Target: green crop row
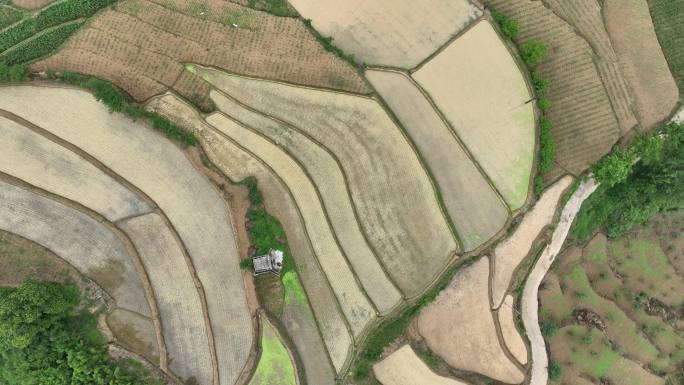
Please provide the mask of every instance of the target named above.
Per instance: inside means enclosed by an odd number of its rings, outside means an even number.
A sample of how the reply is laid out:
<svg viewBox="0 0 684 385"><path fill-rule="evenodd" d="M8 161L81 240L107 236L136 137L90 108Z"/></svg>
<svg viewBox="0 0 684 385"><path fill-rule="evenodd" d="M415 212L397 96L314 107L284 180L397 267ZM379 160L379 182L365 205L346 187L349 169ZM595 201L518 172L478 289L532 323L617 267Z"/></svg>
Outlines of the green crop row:
<svg viewBox="0 0 684 385"><path fill-rule="evenodd" d="M9 65L13 65L27 62L50 54L80 28L83 22L71 22L73 23L64 24L43 32L0 54L0 61Z"/></svg>
<svg viewBox="0 0 684 385"><path fill-rule="evenodd" d="M24 13L20 10L8 5L0 4L0 30L18 21L23 17Z"/></svg>

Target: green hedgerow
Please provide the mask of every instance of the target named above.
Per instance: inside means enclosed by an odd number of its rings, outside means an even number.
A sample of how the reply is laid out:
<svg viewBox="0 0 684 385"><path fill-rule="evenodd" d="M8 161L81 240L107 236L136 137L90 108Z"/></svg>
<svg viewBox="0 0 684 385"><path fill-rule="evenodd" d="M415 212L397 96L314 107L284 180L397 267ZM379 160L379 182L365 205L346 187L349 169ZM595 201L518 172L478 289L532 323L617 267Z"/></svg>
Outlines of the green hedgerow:
<svg viewBox="0 0 684 385"><path fill-rule="evenodd" d="M544 60L546 56L547 52L547 46L543 43L536 41L531 41L524 43L521 47L521 55L526 64L531 68L533 68Z"/></svg>

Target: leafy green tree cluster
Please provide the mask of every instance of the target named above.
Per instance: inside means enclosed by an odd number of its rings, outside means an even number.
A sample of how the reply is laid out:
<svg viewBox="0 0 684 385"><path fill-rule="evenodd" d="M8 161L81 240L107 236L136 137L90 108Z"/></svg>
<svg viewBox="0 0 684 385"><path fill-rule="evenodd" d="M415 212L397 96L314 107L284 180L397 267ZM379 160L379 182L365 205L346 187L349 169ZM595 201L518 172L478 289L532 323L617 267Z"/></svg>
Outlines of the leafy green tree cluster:
<svg viewBox="0 0 684 385"><path fill-rule="evenodd" d="M502 13L493 10L492 15L493 19L497 22L500 27L503 34L509 39L513 39L518 36L520 24L518 20L509 18L508 16Z"/></svg>
<svg viewBox="0 0 684 385"><path fill-rule="evenodd" d="M0 288L0 383L18 385L52 384L59 385L160 385L159 381L151 380L141 367L130 361L114 361L108 356L107 347L97 329L95 317L81 306L78 288L74 285L37 282L28 280L17 288Z"/></svg>
<svg viewBox="0 0 684 385"><path fill-rule="evenodd" d="M617 150L605 157L592 168L594 176L600 185L596 192L585 201L572 228L572 235L579 240L585 240L597 230L604 229L609 237L617 237L661 211L684 208L684 125L677 123L669 123L652 133L638 137L630 148Z"/></svg>
<svg viewBox="0 0 684 385"><path fill-rule="evenodd" d="M522 44L520 48L522 57L526 64L531 68L535 67L544 60L547 54L547 47L544 43L532 40Z"/></svg>

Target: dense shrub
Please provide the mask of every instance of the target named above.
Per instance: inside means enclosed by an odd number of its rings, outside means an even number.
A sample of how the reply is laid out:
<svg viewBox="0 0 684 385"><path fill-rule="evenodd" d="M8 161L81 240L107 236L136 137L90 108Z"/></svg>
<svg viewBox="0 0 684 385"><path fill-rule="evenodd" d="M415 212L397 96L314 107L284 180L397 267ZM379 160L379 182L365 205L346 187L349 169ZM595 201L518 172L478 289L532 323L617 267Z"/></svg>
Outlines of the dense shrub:
<svg viewBox="0 0 684 385"><path fill-rule="evenodd" d="M13 46L31 37L35 32L35 18L28 18L5 29L0 32L0 52L4 51Z"/></svg>
<svg viewBox="0 0 684 385"><path fill-rule="evenodd" d="M551 133L551 129L553 126L550 120L544 117L540 118L540 140L539 171L542 173L549 171L553 167L556 147L555 142Z"/></svg>
<svg viewBox="0 0 684 385"><path fill-rule="evenodd" d="M499 25L503 34L508 38L511 39L515 38L518 34L519 30L519 21L515 19L510 18L504 14L496 11L492 11L492 17Z"/></svg>
<svg viewBox="0 0 684 385"><path fill-rule="evenodd" d="M530 41L523 44L520 48L522 57L525 62L530 68L534 68L534 67L543 61L546 56L547 52L547 48L545 44L537 41Z"/></svg>
<svg viewBox="0 0 684 385"><path fill-rule="evenodd" d="M90 384L113 385L143 385L162 384L158 381L151 380L139 364L132 361L115 361L110 358L104 338L97 329L97 318L86 310L86 306L80 305L80 295L77 287L73 285L27 281L17 288L0 288L0 383L20 385L47 384L81 385Z"/></svg>
<svg viewBox="0 0 684 385"><path fill-rule="evenodd" d="M23 42L0 54L0 61L4 62L9 65L24 63L47 55L53 52L81 26L83 22L75 22L73 23L65 24L37 35Z"/></svg>
<svg viewBox="0 0 684 385"><path fill-rule="evenodd" d="M1 61L0 63L0 82L20 82L26 80L28 73L28 67L22 64L18 65L9 66Z"/></svg>
<svg viewBox="0 0 684 385"><path fill-rule="evenodd" d="M535 90L535 91L538 95L542 95L547 91L550 86L550 81L544 78L537 72L533 71L531 74L533 86Z"/></svg>
<svg viewBox="0 0 684 385"><path fill-rule="evenodd" d="M554 361L550 361L548 365L548 371L549 379L553 380L555 381L560 379L562 375L562 370L560 366Z"/></svg>

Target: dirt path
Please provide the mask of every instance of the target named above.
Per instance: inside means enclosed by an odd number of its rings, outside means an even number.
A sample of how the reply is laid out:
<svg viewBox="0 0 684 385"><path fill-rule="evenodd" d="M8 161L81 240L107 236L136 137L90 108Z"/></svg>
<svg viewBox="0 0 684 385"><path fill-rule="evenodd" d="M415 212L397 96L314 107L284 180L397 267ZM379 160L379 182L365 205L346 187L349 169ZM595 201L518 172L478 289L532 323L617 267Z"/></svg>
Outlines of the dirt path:
<svg viewBox="0 0 684 385"><path fill-rule="evenodd" d="M546 385L548 378L548 358L544 340L540 329L538 317L538 292L539 286L561 248L569 232L572 223L584 200L588 198L598 186L592 178L583 182L564 206L559 222L554 232L550 243L543 252L529 276L523 292L522 303L522 312L523 322L530 341L532 353L532 362L531 377L529 385Z"/></svg>

